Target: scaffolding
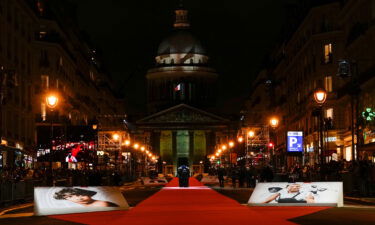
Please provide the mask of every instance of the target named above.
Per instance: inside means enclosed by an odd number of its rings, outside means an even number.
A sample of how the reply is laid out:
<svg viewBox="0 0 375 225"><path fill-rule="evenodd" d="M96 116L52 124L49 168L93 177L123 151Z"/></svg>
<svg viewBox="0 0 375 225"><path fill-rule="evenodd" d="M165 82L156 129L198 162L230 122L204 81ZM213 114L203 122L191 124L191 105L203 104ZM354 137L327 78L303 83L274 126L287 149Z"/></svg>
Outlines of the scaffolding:
<svg viewBox="0 0 375 225"><path fill-rule="evenodd" d="M123 131L99 131L98 134L98 150L101 151L120 151L122 146L123 146L124 141L127 140L128 136L127 132Z"/></svg>

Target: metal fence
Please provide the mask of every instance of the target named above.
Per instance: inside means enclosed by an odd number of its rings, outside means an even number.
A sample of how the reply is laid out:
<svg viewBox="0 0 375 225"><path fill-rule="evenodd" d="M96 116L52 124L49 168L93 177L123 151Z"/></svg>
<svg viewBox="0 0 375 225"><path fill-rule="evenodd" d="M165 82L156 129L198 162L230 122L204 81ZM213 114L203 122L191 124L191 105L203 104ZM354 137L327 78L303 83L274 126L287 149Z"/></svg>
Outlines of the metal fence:
<svg viewBox="0 0 375 225"><path fill-rule="evenodd" d="M0 183L0 206L9 205L16 203L29 201L33 199L34 191L34 187L37 186L45 186L45 183L41 180L21 180L23 181L16 182L8 181Z"/></svg>

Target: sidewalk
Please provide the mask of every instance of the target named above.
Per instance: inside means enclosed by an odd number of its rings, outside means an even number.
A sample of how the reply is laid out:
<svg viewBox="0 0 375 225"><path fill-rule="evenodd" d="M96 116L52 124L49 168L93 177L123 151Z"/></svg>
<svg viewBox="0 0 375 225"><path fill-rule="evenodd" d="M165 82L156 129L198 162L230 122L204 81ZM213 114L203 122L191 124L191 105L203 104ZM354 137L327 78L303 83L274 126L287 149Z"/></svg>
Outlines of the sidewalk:
<svg viewBox="0 0 375 225"><path fill-rule="evenodd" d="M354 202L362 205L371 206L375 206L375 198L365 198L367 197L362 198L360 197L356 197L344 196L344 201L347 202Z"/></svg>

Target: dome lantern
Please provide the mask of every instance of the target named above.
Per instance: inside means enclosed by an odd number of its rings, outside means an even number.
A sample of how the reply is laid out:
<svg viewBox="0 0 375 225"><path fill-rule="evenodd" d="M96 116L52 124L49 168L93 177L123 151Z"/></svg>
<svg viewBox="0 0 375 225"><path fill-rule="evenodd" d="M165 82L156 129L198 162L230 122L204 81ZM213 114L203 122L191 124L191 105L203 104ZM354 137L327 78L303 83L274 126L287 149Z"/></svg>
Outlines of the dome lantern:
<svg viewBox="0 0 375 225"><path fill-rule="evenodd" d="M183 28L189 28L190 26L190 24L188 20L188 12L183 6L182 2L180 2L180 6L179 7L175 12L176 17L175 18L174 28L180 29Z"/></svg>

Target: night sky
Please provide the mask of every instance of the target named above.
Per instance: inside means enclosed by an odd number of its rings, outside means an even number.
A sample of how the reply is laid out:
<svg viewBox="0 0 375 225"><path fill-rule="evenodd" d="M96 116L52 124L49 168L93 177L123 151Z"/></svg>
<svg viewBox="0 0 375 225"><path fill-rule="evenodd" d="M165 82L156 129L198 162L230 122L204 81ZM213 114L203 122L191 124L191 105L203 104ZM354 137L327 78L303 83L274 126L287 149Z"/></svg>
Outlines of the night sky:
<svg viewBox="0 0 375 225"><path fill-rule="evenodd" d="M211 65L219 72L218 93L218 108L223 109L220 113L238 113L245 97L250 93L250 81L256 74L264 57L275 45L280 38L281 29L285 20L285 12L282 0L267 0L255 1L233 0L185 0L184 5L189 12L192 31L202 42L211 58ZM175 0L139 0L135 1L105 0L73 0L77 5L78 22L81 29L88 33L92 40L102 51L105 64L111 75L116 82L117 87L126 99L128 112L133 113L144 112L146 99L146 71L154 65L154 61L159 43L171 32L174 19L174 10L177 6L179 1Z"/></svg>

